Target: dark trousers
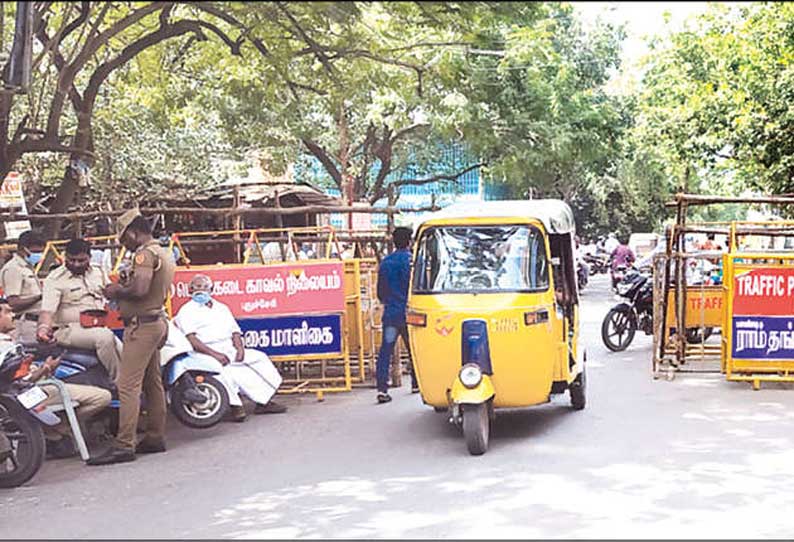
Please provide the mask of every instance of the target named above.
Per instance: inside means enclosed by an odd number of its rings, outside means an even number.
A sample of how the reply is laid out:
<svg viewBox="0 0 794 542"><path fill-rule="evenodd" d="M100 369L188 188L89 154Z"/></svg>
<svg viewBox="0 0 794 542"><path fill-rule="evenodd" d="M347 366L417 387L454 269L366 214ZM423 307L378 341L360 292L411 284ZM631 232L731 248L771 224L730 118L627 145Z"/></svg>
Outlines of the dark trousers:
<svg viewBox="0 0 794 542"><path fill-rule="evenodd" d="M408 335L407 325L403 322L398 324L392 323L383 323L383 337L377 361L377 388L379 392L387 392L388 386L389 369L391 360L398 337L402 337L405 346L408 352L409 357L411 378L413 387L417 387L417 383L412 360Z"/></svg>

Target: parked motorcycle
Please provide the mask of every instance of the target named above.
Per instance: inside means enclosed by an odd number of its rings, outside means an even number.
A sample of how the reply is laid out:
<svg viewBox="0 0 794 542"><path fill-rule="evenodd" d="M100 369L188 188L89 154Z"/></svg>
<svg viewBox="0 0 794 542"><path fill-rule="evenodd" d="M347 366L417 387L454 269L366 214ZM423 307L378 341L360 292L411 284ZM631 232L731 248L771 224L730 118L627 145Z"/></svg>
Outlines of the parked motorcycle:
<svg viewBox="0 0 794 542"><path fill-rule="evenodd" d="M625 273L616 286L617 294L627 300L611 308L602 322L601 334L604 345L610 350L616 352L625 350L631 343L638 329L649 335L653 335L653 287L652 274L648 272L643 272L631 267ZM702 332L699 328L691 328L686 330L686 341L691 344L696 344L706 341L711 335L713 330L707 326Z"/></svg>
<svg viewBox="0 0 794 542"><path fill-rule="evenodd" d="M603 343L609 350L617 352L625 350L632 342L637 329L640 329L648 335L653 334L653 286L650 274L631 269L621 279L615 286L619 296L628 300L611 308L603 320L601 334Z"/></svg>
<svg viewBox="0 0 794 542"><path fill-rule="evenodd" d="M177 327L170 323L167 342L161 349L161 359L162 379L170 409L176 418L186 426L194 428L209 428L220 422L228 411L230 391L222 380L218 378L222 370L220 363L205 356L197 356L189 342ZM93 351L68 348L60 350L61 361L53 376L69 383L94 385L110 390L113 397L111 407L114 411L111 432L115 432L117 421L118 398L116 387L110 380L106 370ZM47 347L39 347L37 357L43 357L42 349Z"/></svg>
<svg viewBox="0 0 794 542"><path fill-rule="evenodd" d="M47 398L47 394L39 387L22 379L28 372L32 359L16 344L0 350L0 488L8 488L20 486L31 479L38 472L45 458L46 447L42 424L55 425L59 422L58 416L39 407Z"/></svg>

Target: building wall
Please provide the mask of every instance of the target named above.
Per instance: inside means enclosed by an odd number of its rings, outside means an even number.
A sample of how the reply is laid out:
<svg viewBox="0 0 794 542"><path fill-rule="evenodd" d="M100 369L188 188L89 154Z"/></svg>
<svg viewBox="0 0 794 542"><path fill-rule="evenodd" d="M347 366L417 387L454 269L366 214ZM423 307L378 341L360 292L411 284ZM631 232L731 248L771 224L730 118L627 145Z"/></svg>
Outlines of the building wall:
<svg viewBox="0 0 794 542"><path fill-rule="evenodd" d="M401 208L417 208L430 207L434 193L437 205L443 207L457 201L485 200L489 189L483 181L480 168L476 168L459 177L458 182L435 182L422 185L409 185L401 187L396 207ZM394 171L387 178L387 184L403 178L424 178L437 174L458 171L477 161L458 144L440 146L438 161L421 171L415 166L409 166L401 171ZM319 162L314 157L306 156L296 164L295 171L296 178L300 180L304 176L313 183L324 188L329 195L340 196L340 192ZM377 228L387 226L386 214L375 214L370 217L360 217L359 223ZM347 229L347 222L343 213L330 216L330 223L336 228ZM417 213L407 213L399 215L397 223L413 222ZM388 201L384 197L374 205L386 207ZM378 171L375 165L372 172Z"/></svg>

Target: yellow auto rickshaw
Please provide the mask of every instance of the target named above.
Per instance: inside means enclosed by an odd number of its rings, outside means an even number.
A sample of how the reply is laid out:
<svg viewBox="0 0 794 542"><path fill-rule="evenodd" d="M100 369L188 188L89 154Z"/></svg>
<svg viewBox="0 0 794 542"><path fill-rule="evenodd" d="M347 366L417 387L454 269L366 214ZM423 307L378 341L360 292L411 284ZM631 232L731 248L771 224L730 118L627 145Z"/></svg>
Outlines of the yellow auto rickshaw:
<svg viewBox="0 0 794 542"><path fill-rule="evenodd" d="M566 203L556 200L470 202L454 204L422 220L417 229L407 315L413 359L423 401L440 412L450 412L450 421L462 427L469 453L479 456L487 450L494 409L531 406L548 402L551 395L569 391L573 409L583 410L586 401L585 356L578 348L579 325L577 279L574 246L575 226L572 212Z"/></svg>

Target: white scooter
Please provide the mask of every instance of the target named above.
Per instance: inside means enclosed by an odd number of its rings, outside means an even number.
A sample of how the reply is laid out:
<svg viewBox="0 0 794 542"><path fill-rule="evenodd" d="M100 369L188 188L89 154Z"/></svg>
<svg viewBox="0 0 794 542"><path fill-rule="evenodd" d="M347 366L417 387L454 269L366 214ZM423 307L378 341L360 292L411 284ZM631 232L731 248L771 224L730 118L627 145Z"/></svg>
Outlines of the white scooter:
<svg viewBox="0 0 794 542"><path fill-rule="evenodd" d="M229 398L232 391L221 376L222 364L207 356L202 356L194 352L190 343L179 329L169 321L168 326L168 338L161 350L161 361L162 379L170 409L178 420L185 425L194 428L209 428L220 422L229 410ZM104 367L92 351L67 348L56 352L61 356L61 362L54 373L55 377L69 383L94 385L110 390L114 398L110 407L117 410L119 405L116 387L110 380Z"/></svg>
<svg viewBox="0 0 794 542"><path fill-rule="evenodd" d="M220 378L223 368L219 362L207 356L198 355L183 333L169 320L167 341L161 350L162 379L171 411L179 421L188 426L196 428L205 428L214 426L222 420L229 408L229 398L234 391L230 389L224 379Z"/></svg>

